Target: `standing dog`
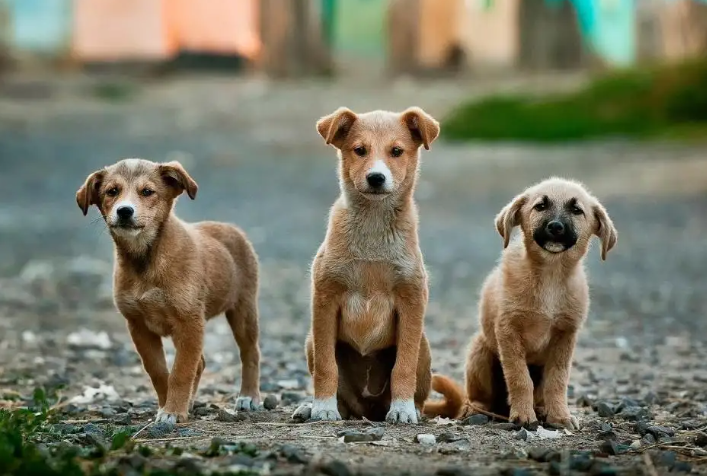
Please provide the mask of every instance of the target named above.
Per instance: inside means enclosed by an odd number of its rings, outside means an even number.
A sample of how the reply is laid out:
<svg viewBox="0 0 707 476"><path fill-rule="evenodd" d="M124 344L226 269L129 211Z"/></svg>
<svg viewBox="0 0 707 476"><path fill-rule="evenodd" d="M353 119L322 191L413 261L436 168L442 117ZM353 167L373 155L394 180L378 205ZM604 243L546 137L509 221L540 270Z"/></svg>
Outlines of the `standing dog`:
<svg viewBox="0 0 707 476"><path fill-rule="evenodd" d="M503 238L505 250L500 263L487 278L481 292L480 309L481 330L472 340L466 364L466 399L459 387L447 377L434 375L433 388L446 396L446 401L427 403L425 413L453 417L463 417L476 411L505 413L511 420L525 425L537 422L537 416L545 417L547 422L570 429L578 428L578 422L568 409L566 393L577 334L587 316L589 304L589 291L583 263L592 235L600 237L602 261L617 242L617 232L604 207L579 183L552 177L528 189L503 208L496 218L496 228ZM512 229L520 225L521 239L509 243Z"/></svg>
<svg viewBox="0 0 707 476"><path fill-rule="evenodd" d="M173 209L175 199L185 191L192 200L197 194L197 185L178 162L160 164L140 159L126 159L91 174L76 194L77 203L86 216L90 205L96 205L102 214L115 245L114 298L117 307L126 319L131 338L156 391L159 403L158 422L174 423L187 420L187 413L194 399L205 364L203 355L205 322L224 311L239 347L243 371L240 395L236 403L237 410L255 410L260 402L259 385L260 353L258 343L258 266L256 253L242 231L234 226L215 222L185 223L175 216ZM171 336L177 351L171 374L167 368L161 337Z"/></svg>
<svg viewBox="0 0 707 476"><path fill-rule="evenodd" d="M420 146L429 147L439 134L439 123L419 108L411 108L401 113L378 111L358 115L344 107L317 122L317 130L327 143L338 149L341 195L331 209L327 233L312 264L312 324L305 344L309 370L313 377L314 401L297 409L293 417L318 420L336 420L361 417L392 422L415 423L429 391L431 374L429 344L424 334L423 323L428 297L427 276L418 242L418 216L413 194L417 178Z"/></svg>

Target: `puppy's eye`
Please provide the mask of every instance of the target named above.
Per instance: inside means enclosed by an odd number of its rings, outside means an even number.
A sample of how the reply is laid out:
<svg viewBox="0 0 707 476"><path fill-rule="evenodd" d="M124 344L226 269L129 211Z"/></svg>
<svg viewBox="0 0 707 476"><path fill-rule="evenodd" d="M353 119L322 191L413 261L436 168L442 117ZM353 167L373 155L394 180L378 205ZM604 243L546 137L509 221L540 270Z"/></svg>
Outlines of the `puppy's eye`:
<svg viewBox="0 0 707 476"><path fill-rule="evenodd" d="M583 215L584 213L584 211L582 209L575 205L576 206L572 206L571 211L572 214L577 215Z"/></svg>
<svg viewBox="0 0 707 476"><path fill-rule="evenodd" d="M114 188L111 188L106 191L106 195L110 197L114 197L118 195L119 191L120 190L116 187L112 187Z"/></svg>
<svg viewBox="0 0 707 476"><path fill-rule="evenodd" d="M399 147L393 147L391 150L391 155L394 157L399 157L403 154L404 150Z"/></svg>
<svg viewBox="0 0 707 476"><path fill-rule="evenodd" d="M366 148L362 146L359 146L353 149L356 155L363 157L365 156L367 152Z"/></svg>
<svg viewBox="0 0 707 476"><path fill-rule="evenodd" d="M532 207L537 211L542 211L546 209L547 208L547 204L545 202L541 202Z"/></svg>
<svg viewBox="0 0 707 476"><path fill-rule="evenodd" d="M153 190L146 188L140 191L141 195L145 197L151 196L154 192Z"/></svg>

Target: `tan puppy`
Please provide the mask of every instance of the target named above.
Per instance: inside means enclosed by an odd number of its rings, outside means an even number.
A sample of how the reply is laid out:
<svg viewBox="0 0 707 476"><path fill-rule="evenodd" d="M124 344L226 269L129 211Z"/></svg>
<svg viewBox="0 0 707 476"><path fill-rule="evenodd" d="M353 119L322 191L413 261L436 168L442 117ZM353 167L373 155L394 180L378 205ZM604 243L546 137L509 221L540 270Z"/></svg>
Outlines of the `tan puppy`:
<svg viewBox="0 0 707 476"><path fill-rule="evenodd" d="M419 108L411 108L401 113L378 111L358 115L344 107L317 122L317 129L325 141L338 149L341 195L332 207L326 236L316 255L312 267L312 325L306 344L306 356L314 387L314 402L296 409L294 417L327 420L362 417L393 422L416 423L430 386L430 352L423 328L423 321L428 298L427 276L418 242L418 216L413 194L417 178L420 146L429 147L439 134L439 124Z"/></svg>
<svg viewBox="0 0 707 476"><path fill-rule="evenodd" d="M205 322L212 317L224 312L239 347L243 374L237 409L247 411L256 409L260 401L257 293L258 289L258 266L256 253L242 231L229 224L213 222L185 223L173 214L174 200L185 190L192 200L197 194L197 185L177 161L161 164L139 159L126 159L91 174L75 196L85 216L91 205L97 205L115 243L114 297L116 306L126 319L129 332L158 396L160 409L156 421L171 423L187 420L187 414L196 393L205 362L203 355ZM173 338L176 354L172 372L168 372L161 337Z"/></svg>
<svg viewBox="0 0 707 476"><path fill-rule="evenodd" d="M425 414L462 417L475 412L505 413L513 421L523 424L534 424L538 413L549 423L578 429L578 420L569 413L566 395L574 349L578 332L587 316L589 304L589 291L583 263L593 234L601 239L601 256L603 260L617 242L617 232L604 207L580 183L556 178L551 178L529 188L504 207L496 218L496 228L503 238L505 250L500 264L490 274L482 288L480 304L481 330L472 340L466 365L466 399L456 384L446 377L434 375L433 388L446 396L446 402L429 402L425 407ZM509 244L512 228L520 225L521 237Z"/></svg>

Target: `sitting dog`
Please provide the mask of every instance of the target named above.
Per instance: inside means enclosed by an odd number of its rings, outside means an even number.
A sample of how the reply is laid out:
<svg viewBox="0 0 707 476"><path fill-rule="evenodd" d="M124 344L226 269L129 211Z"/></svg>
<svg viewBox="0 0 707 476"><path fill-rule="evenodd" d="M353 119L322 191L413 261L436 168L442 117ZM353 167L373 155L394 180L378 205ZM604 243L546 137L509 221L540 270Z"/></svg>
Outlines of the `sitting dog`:
<svg viewBox="0 0 707 476"><path fill-rule="evenodd" d="M427 402L424 413L460 418L476 412L508 414L510 420L525 425L536 424L538 414L549 423L571 429L578 429L578 421L569 411L566 395L577 334L587 316L589 305L589 290L583 264L593 234L601 240L601 257L604 261L608 252L617 244L617 232L604 207L579 183L552 177L532 187L513 199L496 217L496 228L503 238L505 250L500 263L487 278L481 292L480 309L480 331L472 340L466 364L466 394L449 378L439 375L433 377L433 388L445 396L444 402ZM520 225L521 237L509 243L512 229Z"/></svg>
<svg viewBox="0 0 707 476"><path fill-rule="evenodd" d="M359 115L345 108L341 108L318 121L317 130L327 143L338 149L341 194L332 207L326 236L315 257L312 267L312 323L305 347L309 370L313 377L314 401L298 408L293 416L298 419L335 420L364 417L370 420L407 423L416 423L430 387L430 352L423 325L428 296L427 276L418 242L418 216L413 194L418 174L419 150L422 145L427 150L439 134L439 123L419 108L411 108L401 113L377 111Z"/></svg>
<svg viewBox="0 0 707 476"><path fill-rule="evenodd" d="M170 423L186 421L188 411L195 397L205 362L203 355L205 322L215 316L224 312L239 347L242 366L242 384L236 406L237 410L248 411L258 408L260 400L259 388L260 354L258 340L259 329L257 304L258 284L258 261L252 246L241 230L229 224L214 222L184 223L173 212L175 199L185 191L192 200L196 197L197 185L178 162L161 164L139 159L127 159L90 174L75 196L85 216L91 205L96 205L103 217L115 245L114 298L117 308L124 315L133 342L158 396L159 410L156 421ZM168 372L161 337L171 336L177 351L172 371Z"/></svg>

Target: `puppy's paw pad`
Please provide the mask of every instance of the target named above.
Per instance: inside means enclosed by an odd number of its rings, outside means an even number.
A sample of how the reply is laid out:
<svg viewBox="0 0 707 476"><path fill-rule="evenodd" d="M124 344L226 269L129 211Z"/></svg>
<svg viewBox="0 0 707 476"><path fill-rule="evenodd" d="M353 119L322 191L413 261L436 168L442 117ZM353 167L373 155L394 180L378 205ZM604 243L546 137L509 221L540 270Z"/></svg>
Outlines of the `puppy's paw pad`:
<svg viewBox="0 0 707 476"><path fill-rule="evenodd" d="M385 420L390 423L401 423L418 424L418 412L414 404L413 400L400 400L391 402L391 406Z"/></svg>
<svg viewBox="0 0 707 476"><path fill-rule="evenodd" d="M310 420L312 413L312 403L307 402L296 408L291 417L294 421L300 422L304 422Z"/></svg>
<svg viewBox="0 0 707 476"><path fill-rule="evenodd" d="M315 399L312 404L311 415L311 420L332 421L343 420L338 410L337 400L336 396L326 399L321 400Z"/></svg>
<svg viewBox="0 0 707 476"><path fill-rule="evenodd" d="M251 412L259 410L259 405L258 401L250 397L242 396L237 398L235 405L235 410L245 412Z"/></svg>

